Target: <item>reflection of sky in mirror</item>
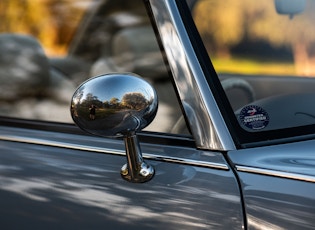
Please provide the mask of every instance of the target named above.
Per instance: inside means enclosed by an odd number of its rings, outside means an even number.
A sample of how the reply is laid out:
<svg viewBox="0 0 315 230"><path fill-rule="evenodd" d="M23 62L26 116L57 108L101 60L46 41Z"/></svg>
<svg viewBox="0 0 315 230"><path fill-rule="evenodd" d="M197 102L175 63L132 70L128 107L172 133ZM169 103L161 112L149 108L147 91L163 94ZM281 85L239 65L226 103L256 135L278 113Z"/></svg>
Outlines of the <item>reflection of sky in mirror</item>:
<svg viewBox="0 0 315 230"><path fill-rule="evenodd" d="M80 87L83 89L83 96L80 101L81 102L87 99L88 95L92 95L102 102L109 101L113 98L118 98L120 102L121 100L126 93L136 93L134 92L142 93L148 101L153 98L154 93L151 87L145 82L140 79L127 78L126 76L122 77L118 76L117 77L113 76L112 78L117 78L108 82L109 79L105 80L104 78L98 77L93 79L93 81L86 82L85 84Z"/></svg>

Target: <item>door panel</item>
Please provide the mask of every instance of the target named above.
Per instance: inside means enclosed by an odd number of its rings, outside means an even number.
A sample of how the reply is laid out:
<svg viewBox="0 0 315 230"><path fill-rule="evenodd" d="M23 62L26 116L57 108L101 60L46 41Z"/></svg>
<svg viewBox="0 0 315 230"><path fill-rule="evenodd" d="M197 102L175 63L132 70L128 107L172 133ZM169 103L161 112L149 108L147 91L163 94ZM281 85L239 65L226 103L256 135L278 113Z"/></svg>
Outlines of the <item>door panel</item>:
<svg viewBox="0 0 315 230"><path fill-rule="evenodd" d="M239 173L242 183L245 204L249 229L314 229L314 225L315 201L314 197L315 185L314 183L300 181L268 176L247 173Z"/></svg>
<svg viewBox="0 0 315 230"><path fill-rule="evenodd" d="M229 152L229 156L234 164L240 179L243 191L247 219L249 228L256 229L314 229L315 199L315 180L314 167L315 157L313 152L315 141L304 141L295 143L257 148L247 149Z"/></svg>
<svg viewBox="0 0 315 230"><path fill-rule="evenodd" d="M138 184L125 181L120 177L120 168L127 161L122 153L123 141L79 135L42 131L1 127L0 132L0 191L0 223L7 229L26 228L65 229L118 229L122 228L135 229L149 228L154 229L207 229L211 228L240 229L243 224L243 218L239 190L234 176L220 153L200 151L192 148L141 143L142 147L146 160L155 167L156 174L152 180L146 183ZM83 138L87 144L87 149L79 150L82 143ZM94 150L90 147L95 144Z"/></svg>

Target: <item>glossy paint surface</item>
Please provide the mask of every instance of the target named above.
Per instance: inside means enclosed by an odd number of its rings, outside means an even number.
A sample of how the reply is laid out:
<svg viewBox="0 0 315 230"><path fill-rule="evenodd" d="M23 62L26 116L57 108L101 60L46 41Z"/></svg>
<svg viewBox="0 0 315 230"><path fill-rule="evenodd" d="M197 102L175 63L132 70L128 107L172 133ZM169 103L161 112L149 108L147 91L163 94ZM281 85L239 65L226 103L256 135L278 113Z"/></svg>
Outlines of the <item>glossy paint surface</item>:
<svg viewBox="0 0 315 230"><path fill-rule="evenodd" d="M1 204L0 213L0 223L7 229L13 228L34 229L67 229L71 228L80 229L119 229L123 228L134 229L206 229L213 228L240 229L243 224L240 196L237 183L231 170L177 163L166 162L162 160L163 155L186 158L196 162L205 161L216 164L227 164L220 153L210 152L172 146L162 146L142 143L142 148L146 155L159 155L161 160L147 160L156 168L156 175L150 182L139 184L130 183L123 180L118 172L125 161L122 141L87 136L1 127L1 138L10 137L22 140L50 140L56 145L64 140L65 146L61 147L24 143L13 141L0 141L0 170L1 174L0 200ZM71 144L77 146L84 140L87 145L98 147L99 152L71 148ZM117 151L110 152L111 147Z"/></svg>
<svg viewBox="0 0 315 230"><path fill-rule="evenodd" d="M310 141L300 142L295 143L235 151L230 152L229 156L234 163L240 178L242 184L248 224L249 227L255 229L314 229L315 205L315 158L314 154L315 140Z"/></svg>

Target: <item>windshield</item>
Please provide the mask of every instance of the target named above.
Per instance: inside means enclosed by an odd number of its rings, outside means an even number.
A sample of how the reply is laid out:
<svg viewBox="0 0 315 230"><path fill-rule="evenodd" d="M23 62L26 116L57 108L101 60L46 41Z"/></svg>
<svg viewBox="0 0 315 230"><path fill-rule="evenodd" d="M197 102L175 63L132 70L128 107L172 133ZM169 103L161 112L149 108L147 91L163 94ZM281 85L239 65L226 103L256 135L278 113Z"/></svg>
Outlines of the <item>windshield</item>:
<svg viewBox="0 0 315 230"><path fill-rule="evenodd" d="M315 1L309 0L272 0L264 1L242 0L227 0L223 1L209 0L205 0L196 2L193 13L195 23L228 98L238 123L243 130L252 133L311 125L315 123L315 110L313 104L313 99L315 95L315 13Z"/></svg>

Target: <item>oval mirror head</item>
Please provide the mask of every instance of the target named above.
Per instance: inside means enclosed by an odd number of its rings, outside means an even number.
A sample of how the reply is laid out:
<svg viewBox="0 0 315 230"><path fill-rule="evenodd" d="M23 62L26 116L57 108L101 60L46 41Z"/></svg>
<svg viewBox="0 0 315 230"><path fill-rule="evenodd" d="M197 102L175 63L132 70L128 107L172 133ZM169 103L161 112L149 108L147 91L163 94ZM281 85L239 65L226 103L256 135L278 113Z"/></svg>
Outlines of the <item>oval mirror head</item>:
<svg viewBox="0 0 315 230"><path fill-rule="evenodd" d="M74 121L80 128L89 133L100 136L108 137L123 136L126 148L127 163L121 168L121 175L125 180L133 182L145 182L150 180L154 174L154 168L150 165L143 161L142 155L136 133L150 124L156 114L158 106L157 94L151 85L139 77L133 74L108 74L92 78L80 85L73 95L71 102L71 115Z"/></svg>
<svg viewBox="0 0 315 230"><path fill-rule="evenodd" d="M88 80L79 86L72 97L71 106L71 114L74 121L79 127L87 132L95 135L109 137L122 136L126 136L142 129L149 125L156 115L158 104L157 94L151 85L141 78L134 74L126 73L128 74L108 74L95 77Z"/></svg>

